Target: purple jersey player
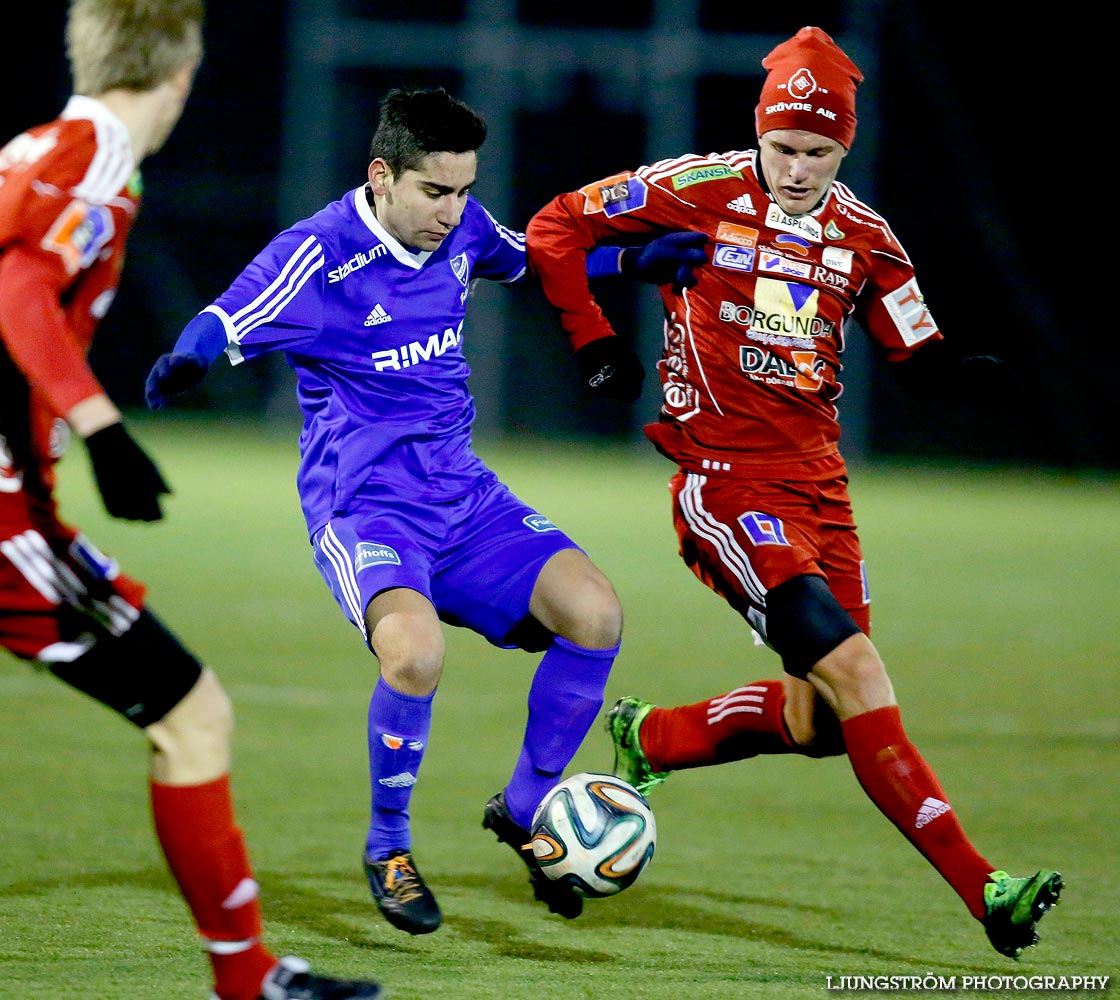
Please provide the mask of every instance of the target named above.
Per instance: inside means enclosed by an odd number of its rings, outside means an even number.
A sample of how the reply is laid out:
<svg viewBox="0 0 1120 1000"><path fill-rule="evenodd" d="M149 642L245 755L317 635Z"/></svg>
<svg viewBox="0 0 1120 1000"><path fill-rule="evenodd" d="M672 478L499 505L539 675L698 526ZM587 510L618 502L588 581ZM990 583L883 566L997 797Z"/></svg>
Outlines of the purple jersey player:
<svg viewBox="0 0 1120 1000"><path fill-rule="evenodd" d="M474 411L462 341L470 283L479 277L512 284L526 271L524 236L499 225L470 194L486 126L470 108L438 89L387 94L372 144L367 183L277 236L218 299L187 325L171 353L159 358L147 380L147 400L152 407L198 383L223 350L234 364L281 349L296 372L303 417L298 487L317 566L348 619L359 629L381 668L367 714L372 814L362 861L374 898L389 923L415 935L437 930L442 914L413 860L409 804L429 737L432 701L443 669L445 644L440 621L470 628L498 646L544 652L530 688L523 746L508 784L485 805L483 824L525 861L536 898L567 919L580 915L582 897L544 876L526 846L534 807L562 776L601 708L608 673L619 649L623 614L612 586L582 550L545 516L519 500L474 453L470 436ZM634 251L602 253L589 259L589 273L623 270L655 282L704 258L691 235L671 234ZM591 375L608 381L620 374L607 363Z"/></svg>

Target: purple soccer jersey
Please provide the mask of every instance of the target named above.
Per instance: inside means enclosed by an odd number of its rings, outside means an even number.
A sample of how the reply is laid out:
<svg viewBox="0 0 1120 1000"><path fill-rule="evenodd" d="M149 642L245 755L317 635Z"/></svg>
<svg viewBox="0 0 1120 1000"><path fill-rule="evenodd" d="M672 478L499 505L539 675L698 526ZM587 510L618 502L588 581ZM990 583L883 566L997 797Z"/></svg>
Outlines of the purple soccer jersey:
<svg viewBox="0 0 1120 1000"><path fill-rule="evenodd" d="M217 316L225 330L227 354L233 364L281 349L296 373L303 422L297 483L317 566L344 613L367 639L364 610L377 592L407 586L429 598L445 621L471 628L497 645L525 615L539 569L556 551L577 546L565 533L510 492L472 450L471 428L476 410L467 386L469 369L461 346L470 281L480 277L510 283L522 279L527 264L523 235L500 226L478 202L469 197L460 223L434 252L417 252L403 246L377 222L362 186L276 237L205 312Z"/></svg>
<svg viewBox="0 0 1120 1000"><path fill-rule="evenodd" d="M311 536L337 512L346 511L357 494L380 490L427 501L458 498L492 474L472 450L471 428L476 410L466 382L470 373L462 348L463 325L470 282L478 277L509 283L522 279L526 266L524 235L499 225L476 199L469 197L460 223L434 252L416 252L400 244L377 222L362 186L274 238L207 311L221 319L228 341L226 352L233 363L281 349L297 374L299 403L304 417L298 489Z"/></svg>

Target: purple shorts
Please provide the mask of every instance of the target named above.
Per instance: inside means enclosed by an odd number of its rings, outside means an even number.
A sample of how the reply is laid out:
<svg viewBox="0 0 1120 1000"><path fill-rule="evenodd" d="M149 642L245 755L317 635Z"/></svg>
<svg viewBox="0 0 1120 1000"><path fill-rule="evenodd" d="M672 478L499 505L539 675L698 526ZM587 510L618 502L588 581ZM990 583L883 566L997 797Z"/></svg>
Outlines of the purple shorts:
<svg viewBox="0 0 1120 1000"><path fill-rule="evenodd" d="M511 632L528 617L530 596L543 565L558 551L579 547L552 522L517 498L505 485L492 478L463 497L448 501L424 501L388 496L375 500L355 499L345 515L333 517L312 539L316 564L342 610L369 643L363 614L371 599L386 590L406 586L432 601L442 621L471 629L499 647L516 648L524 643L511 640Z"/></svg>

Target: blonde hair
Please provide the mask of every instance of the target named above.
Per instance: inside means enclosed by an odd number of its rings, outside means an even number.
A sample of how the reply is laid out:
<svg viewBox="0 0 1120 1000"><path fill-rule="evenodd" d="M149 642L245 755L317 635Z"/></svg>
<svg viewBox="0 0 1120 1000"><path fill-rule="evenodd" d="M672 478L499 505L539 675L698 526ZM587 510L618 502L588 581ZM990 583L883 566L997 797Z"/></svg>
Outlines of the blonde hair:
<svg viewBox="0 0 1120 1000"><path fill-rule="evenodd" d="M170 79L184 66L201 59L204 0L71 0L66 29L66 43L74 92L87 96L97 96L115 89L142 91L151 90Z"/></svg>

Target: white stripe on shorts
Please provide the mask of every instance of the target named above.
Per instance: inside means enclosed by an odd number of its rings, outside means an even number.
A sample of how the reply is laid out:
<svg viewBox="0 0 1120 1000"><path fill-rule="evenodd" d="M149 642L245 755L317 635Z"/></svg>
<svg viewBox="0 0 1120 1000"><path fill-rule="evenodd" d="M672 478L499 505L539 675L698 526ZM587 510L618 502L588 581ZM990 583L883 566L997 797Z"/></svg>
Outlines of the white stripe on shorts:
<svg viewBox="0 0 1120 1000"><path fill-rule="evenodd" d="M361 595L351 559L333 529L329 521L319 539L319 548L334 568L336 578L353 622L359 627L364 638L368 641L368 634L361 603Z"/></svg>
<svg viewBox="0 0 1120 1000"><path fill-rule="evenodd" d="M680 493L680 506L688 526L697 536L706 540L715 548L721 564L741 585L751 599L764 606L766 591L751 567L748 555L738 543L729 527L717 520L704 509L701 492L708 478L691 472L687 473L685 486Z"/></svg>

